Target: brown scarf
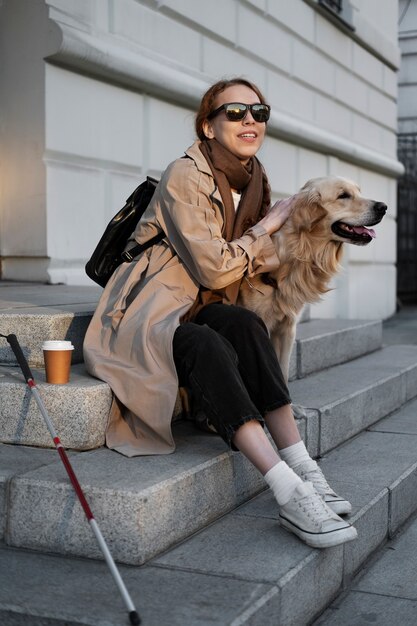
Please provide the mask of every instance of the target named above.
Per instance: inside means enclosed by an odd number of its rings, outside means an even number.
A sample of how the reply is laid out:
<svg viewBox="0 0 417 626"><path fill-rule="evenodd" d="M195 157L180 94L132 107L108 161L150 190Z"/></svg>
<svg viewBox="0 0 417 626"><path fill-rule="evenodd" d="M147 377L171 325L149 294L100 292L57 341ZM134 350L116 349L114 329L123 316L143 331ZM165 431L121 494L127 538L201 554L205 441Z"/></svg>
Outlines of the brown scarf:
<svg viewBox="0 0 417 626"><path fill-rule="evenodd" d="M252 157L247 165L243 165L237 157L215 139L203 140L200 145L200 149L208 163L221 196L224 209L224 218L222 234L226 241L232 241L242 236L244 232L259 221L266 213L270 205L270 187L265 173L262 166L256 157ZM201 286L195 302L183 319L188 321L194 318L198 311L204 306L213 302L223 302L229 304L236 304L242 278L222 289L211 290ZM237 212L235 210L231 188L241 192L241 198Z"/></svg>

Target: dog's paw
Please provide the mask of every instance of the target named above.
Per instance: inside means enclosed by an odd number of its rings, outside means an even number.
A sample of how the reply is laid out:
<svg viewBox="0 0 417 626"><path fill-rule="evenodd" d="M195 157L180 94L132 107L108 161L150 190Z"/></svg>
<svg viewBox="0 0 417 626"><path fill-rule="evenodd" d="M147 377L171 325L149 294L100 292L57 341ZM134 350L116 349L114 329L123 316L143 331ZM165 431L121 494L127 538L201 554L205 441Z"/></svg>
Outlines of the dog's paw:
<svg viewBox="0 0 417 626"><path fill-rule="evenodd" d="M295 419L300 419L307 418L307 409L297 404L292 404L291 406Z"/></svg>

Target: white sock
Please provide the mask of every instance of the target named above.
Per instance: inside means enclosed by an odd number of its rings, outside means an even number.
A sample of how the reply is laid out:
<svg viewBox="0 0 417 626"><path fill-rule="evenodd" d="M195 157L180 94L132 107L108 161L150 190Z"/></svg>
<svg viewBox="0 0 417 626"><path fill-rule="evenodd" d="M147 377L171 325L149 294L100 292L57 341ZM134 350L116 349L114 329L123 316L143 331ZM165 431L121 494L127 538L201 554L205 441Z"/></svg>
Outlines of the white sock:
<svg viewBox="0 0 417 626"><path fill-rule="evenodd" d="M281 450L279 450L279 454L283 461L284 461L292 468L303 462L307 460L312 460L307 450L303 441L299 442Z"/></svg>
<svg viewBox="0 0 417 626"><path fill-rule="evenodd" d="M268 471L264 478L273 492L276 499L279 505L285 505L290 499L295 489L298 485L303 484L303 482L287 464L285 461L280 461Z"/></svg>

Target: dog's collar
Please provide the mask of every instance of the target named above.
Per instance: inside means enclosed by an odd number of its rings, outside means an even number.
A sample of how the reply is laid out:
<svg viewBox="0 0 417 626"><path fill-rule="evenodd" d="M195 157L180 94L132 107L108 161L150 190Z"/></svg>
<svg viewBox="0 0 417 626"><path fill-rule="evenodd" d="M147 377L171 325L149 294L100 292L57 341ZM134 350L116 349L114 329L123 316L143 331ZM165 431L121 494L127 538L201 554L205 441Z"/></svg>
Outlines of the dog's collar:
<svg viewBox="0 0 417 626"><path fill-rule="evenodd" d="M277 282L269 273L262 273L261 275L261 279L264 284L271 286L275 289L279 288L278 287Z"/></svg>

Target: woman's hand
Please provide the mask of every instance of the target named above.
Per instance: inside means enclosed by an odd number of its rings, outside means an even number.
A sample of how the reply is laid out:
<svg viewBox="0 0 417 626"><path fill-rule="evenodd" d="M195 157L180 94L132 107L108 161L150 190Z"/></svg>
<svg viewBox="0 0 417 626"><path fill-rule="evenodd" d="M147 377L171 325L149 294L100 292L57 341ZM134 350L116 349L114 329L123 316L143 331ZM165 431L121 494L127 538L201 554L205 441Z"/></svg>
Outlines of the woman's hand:
<svg viewBox="0 0 417 626"><path fill-rule="evenodd" d="M258 223L270 234L280 229L288 218L294 211L298 194L293 195L293 196L277 201L271 208L265 217L261 219Z"/></svg>

